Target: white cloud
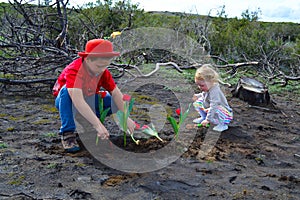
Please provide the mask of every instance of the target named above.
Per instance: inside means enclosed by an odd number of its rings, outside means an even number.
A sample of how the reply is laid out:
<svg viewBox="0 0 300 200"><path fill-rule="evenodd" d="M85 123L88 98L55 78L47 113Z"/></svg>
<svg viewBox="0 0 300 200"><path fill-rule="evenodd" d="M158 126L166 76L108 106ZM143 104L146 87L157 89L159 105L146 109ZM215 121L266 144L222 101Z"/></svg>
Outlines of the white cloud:
<svg viewBox="0 0 300 200"><path fill-rule="evenodd" d="M273 6L272 7L272 8L269 7L264 10L263 9L263 14L264 18L268 19L268 21L272 21L273 18L275 21L279 21L292 22L300 23L300 14L299 16L300 10L300 2L292 1L293 0L287 1L287 0Z"/></svg>
<svg viewBox="0 0 300 200"><path fill-rule="evenodd" d="M250 11L258 11L259 8L262 12L261 19L263 21L287 21L296 22L300 23L300 4L298 0L237 0L184 0L163 0L165 1L157 0L131 0L132 3L140 2L140 8L143 8L147 11L162 11L185 12L190 12L199 14L206 15L210 12L211 15L214 16L220 11L223 5L225 5L225 13L229 17L241 17L241 14L248 9Z"/></svg>

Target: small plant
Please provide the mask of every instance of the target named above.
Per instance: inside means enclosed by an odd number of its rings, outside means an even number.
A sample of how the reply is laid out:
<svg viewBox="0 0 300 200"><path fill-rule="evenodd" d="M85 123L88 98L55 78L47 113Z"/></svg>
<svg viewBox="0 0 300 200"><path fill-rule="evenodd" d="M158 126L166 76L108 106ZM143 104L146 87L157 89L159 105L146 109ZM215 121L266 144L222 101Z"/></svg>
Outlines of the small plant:
<svg viewBox="0 0 300 200"><path fill-rule="evenodd" d="M85 167L86 165L86 164L78 162L78 163L75 164L75 166L80 167Z"/></svg>
<svg viewBox="0 0 300 200"><path fill-rule="evenodd" d="M129 133L131 137L132 140L138 145L139 145L140 141L135 139L133 135L134 134L131 134ZM140 125L139 124L135 122L136 127L134 128L136 129L140 129ZM128 130L128 132L129 132L129 131Z"/></svg>
<svg viewBox="0 0 300 200"><path fill-rule="evenodd" d="M43 134L44 137L52 138L53 137L57 137L57 133L53 132L51 132Z"/></svg>
<svg viewBox="0 0 300 200"><path fill-rule="evenodd" d="M180 108L176 109L177 116L178 114L179 116L179 122L177 123L176 119L174 117L170 116L167 117L167 118L171 124L175 133L175 136L177 140L178 138L179 132L181 124L183 123L187 116L190 108L191 104L189 104L188 108L184 113L183 115Z"/></svg>
<svg viewBox="0 0 300 200"><path fill-rule="evenodd" d="M8 126L7 131L12 132L16 129L13 127L9 127Z"/></svg>
<svg viewBox="0 0 300 200"><path fill-rule="evenodd" d="M53 169L57 167L57 164L55 163L51 163L47 165L46 168L49 169Z"/></svg>
<svg viewBox="0 0 300 200"><path fill-rule="evenodd" d="M209 159L205 161L207 162L205 163L210 164L214 162L212 159Z"/></svg>
<svg viewBox="0 0 300 200"><path fill-rule="evenodd" d="M51 113L57 113L58 111L56 107L47 105L43 105L42 107L44 111Z"/></svg>
<svg viewBox="0 0 300 200"><path fill-rule="evenodd" d="M99 107L99 111L100 115L99 120L100 118L101 123L104 123L105 119L106 118L108 113L110 110L110 108L108 108L104 109L104 101L103 103L105 96L106 98L107 92L105 91L99 91L99 93L98 93L100 98L99 99L99 103L98 101Z"/></svg>
<svg viewBox="0 0 300 200"><path fill-rule="evenodd" d="M132 110L135 98L131 98L131 96L127 94L125 94L123 95L124 107L124 111L118 110L116 114L119 124L124 134L123 133L124 142L124 146L126 146L126 134L129 133L134 142L137 144L139 143L139 141L134 139L133 134L130 133L127 126L127 121L129 117L130 113Z"/></svg>
<svg viewBox="0 0 300 200"><path fill-rule="evenodd" d="M6 143L0 141L0 149L3 149L8 147Z"/></svg>
<svg viewBox="0 0 300 200"><path fill-rule="evenodd" d="M259 156L255 158L255 160L259 166L260 165L264 163L264 161L265 155L259 155Z"/></svg>
<svg viewBox="0 0 300 200"><path fill-rule="evenodd" d="M103 103L105 96L106 98L107 92L105 91L100 91L96 94L99 94L99 102L98 100L99 108L99 114L100 112L99 121L100 119L101 123L104 123L106 116L107 118L108 113L110 110L110 108L108 108L104 109L104 101ZM98 134L96 137L96 145L98 144L99 140Z"/></svg>
<svg viewBox="0 0 300 200"><path fill-rule="evenodd" d="M148 135L156 137L158 139L163 142L163 141L158 135L158 133L155 129L154 125L152 123L151 126L153 128L148 127L150 126L144 125L142 128L142 132Z"/></svg>
<svg viewBox="0 0 300 200"><path fill-rule="evenodd" d="M15 179L8 182L8 184L13 185L21 185L23 182L25 178L25 176L23 175L21 176L20 176Z"/></svg>
<svg viewBox="0 0 300 200"><path fill-rule="evenodd" d="M32 124L37 125L43 125L51 123L50 119L42 119L32 122Z"/></svg>

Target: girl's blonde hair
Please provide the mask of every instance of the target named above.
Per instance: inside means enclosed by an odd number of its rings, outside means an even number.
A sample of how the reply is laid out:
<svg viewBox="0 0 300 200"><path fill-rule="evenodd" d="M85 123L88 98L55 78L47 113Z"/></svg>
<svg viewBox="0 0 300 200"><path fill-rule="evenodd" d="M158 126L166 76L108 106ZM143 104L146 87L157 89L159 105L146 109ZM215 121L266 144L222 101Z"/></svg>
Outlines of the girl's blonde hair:
<svg viewBox="0 0 300 200"><path fill-rule="evenodd" d="M209 64L205 64L203 65L199 68L196 71L195 76L195 80L201 80L208 81L216 83L219 81L219 76L217 72L211 67L213 66Z"/></svg>

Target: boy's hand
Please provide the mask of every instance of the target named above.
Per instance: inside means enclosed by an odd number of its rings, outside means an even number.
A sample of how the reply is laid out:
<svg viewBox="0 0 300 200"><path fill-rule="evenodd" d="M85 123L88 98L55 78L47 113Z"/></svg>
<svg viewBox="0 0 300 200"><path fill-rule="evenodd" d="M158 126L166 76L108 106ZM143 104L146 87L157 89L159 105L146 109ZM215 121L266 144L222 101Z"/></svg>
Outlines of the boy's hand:
<svg viewBox="0 0 300 200"><path fill-rule="evenodd" d="M106 128L101 124L101 125L95 128L97 132L97 136L102 139L109 139L109 134Z"/></svg>
<svg viewBox="0 0 300 200"><path fill-rule="evenodd" d="M128 130L129 130L132 135L134 132L134 130L136 126L135 122L130 118L128 118L127 123Z"/></svg>

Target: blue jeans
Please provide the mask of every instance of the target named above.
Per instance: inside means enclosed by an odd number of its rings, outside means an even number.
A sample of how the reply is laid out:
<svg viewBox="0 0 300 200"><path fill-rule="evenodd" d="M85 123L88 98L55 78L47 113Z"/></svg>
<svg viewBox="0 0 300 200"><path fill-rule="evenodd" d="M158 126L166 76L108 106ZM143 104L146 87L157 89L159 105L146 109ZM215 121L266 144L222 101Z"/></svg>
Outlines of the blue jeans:
<svg viewBox="0 0 300 200"><path fill-rule="evenodd" d="M66 86L62 87L58 95L55 100L55 105L56 107L59 111L61 122L60 134L64 133L65 132L74 132L76 128L75 121L74 119L78 111L77 110L74 106L68 92ZM91 95L93 96L85 97L85 100L97 116L99 118L100 114L99 112L98 95ZM112 100L111 96L108 92L106 96L103 100L103 105L104 109L109 108L111 109L108 113L109 116L112 112Z"/></svg>

